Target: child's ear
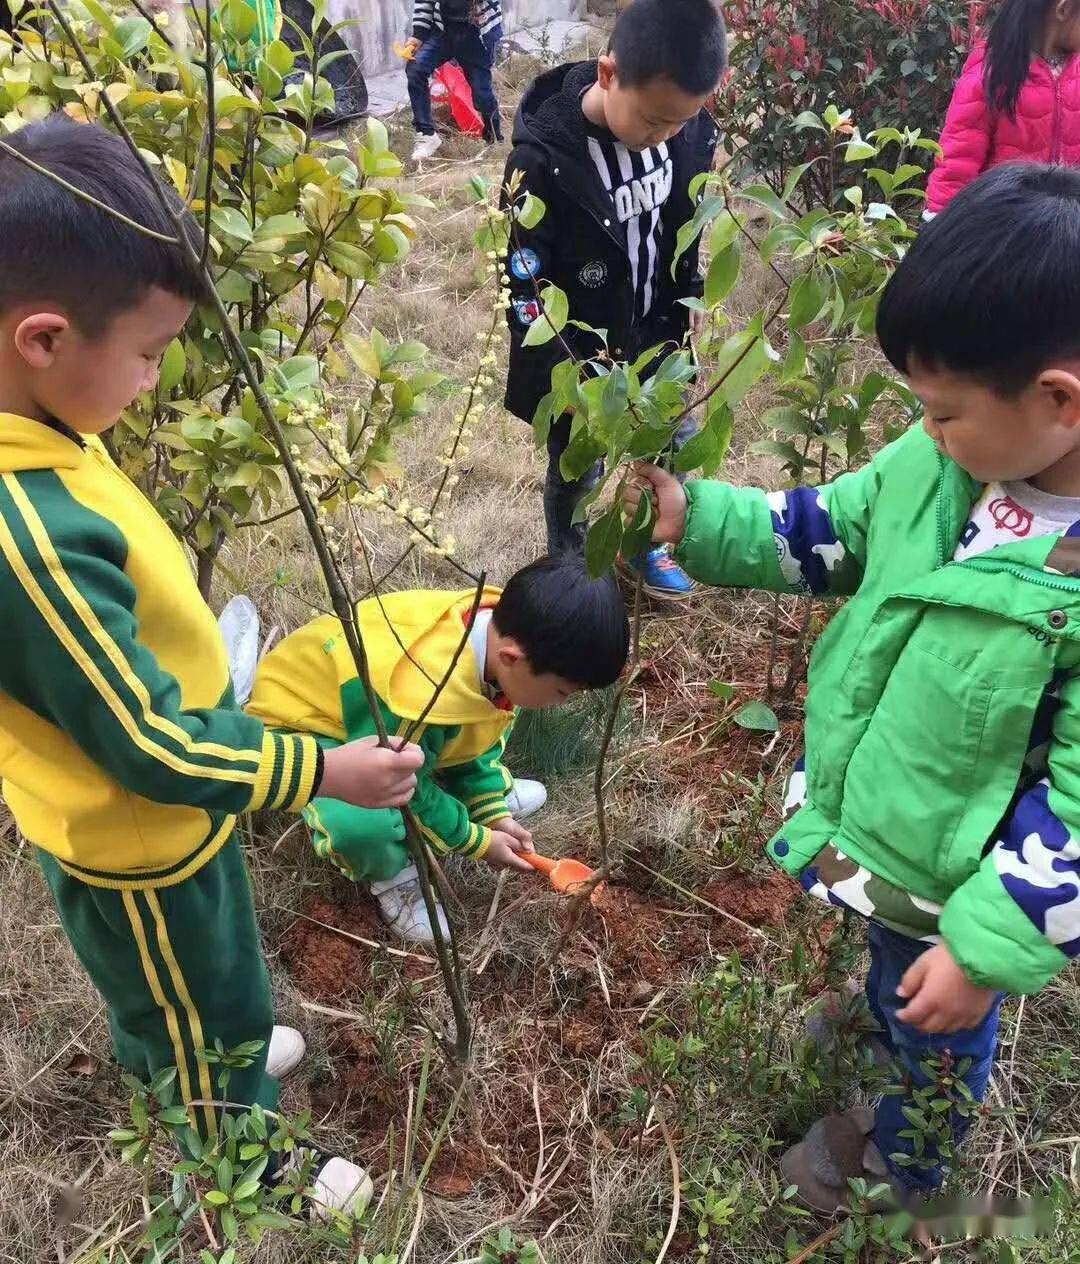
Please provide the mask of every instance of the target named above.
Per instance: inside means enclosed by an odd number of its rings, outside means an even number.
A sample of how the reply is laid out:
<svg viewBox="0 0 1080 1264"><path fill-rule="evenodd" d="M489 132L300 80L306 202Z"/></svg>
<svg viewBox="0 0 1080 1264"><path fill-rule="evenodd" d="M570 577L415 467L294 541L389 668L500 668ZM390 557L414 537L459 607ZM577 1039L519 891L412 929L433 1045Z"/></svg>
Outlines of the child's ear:
<svg viewBox="0 0 1080 1264"><path fill-rule="evenodd" d="M609 52L601 54L598 60L598 82L600 87L606 91L611 87L616 74L616 60L614 54Z"/></svg>
<svg viewBox="0 0 1080 1264"><path fill-rule="evenodd" d="M514 641L504 641L498 646L497 655L499 661L504 667L513 668L525 659L524 651Z"/></svg>
<svg viewBox="0 0 1080 1264"><path fill-rule="evenodd" d="M13 340L18 353L30 368L45 369L52 365L60 342L70 330L70 324L67 318L56 312L39 312L23 318L15 327Z"/></svg>

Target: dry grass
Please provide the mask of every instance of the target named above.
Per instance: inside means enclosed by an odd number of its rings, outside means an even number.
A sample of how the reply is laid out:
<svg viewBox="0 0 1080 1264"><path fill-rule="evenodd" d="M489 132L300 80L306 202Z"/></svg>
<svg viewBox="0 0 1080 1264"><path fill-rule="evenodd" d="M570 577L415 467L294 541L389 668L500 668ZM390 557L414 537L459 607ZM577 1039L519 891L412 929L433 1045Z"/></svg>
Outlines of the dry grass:
<svg viewBox="0 0 1080 1264"><path fill-rule="evenodd" d="M752 899L775 892L759 849L776 819L779 784L797 739L796 706L778 739L733 735L707 685L714 679L735 685L741 698L761 694L768 651L767 602L708 593L677 618L650 615L643 640L646 668L630 702L610 793L611 828L621 860L622 904L566 936L565 907L538 886L476 866L449 864L478 1027L467 1102L433 1171L411 1259L423 1264L476 1260L482 1240L501 1222L539 1240L549 1264L634 1264L655 1258L667 1227L672 1195L669 1159L654 1112L632 1124L624 1111L647 1079L640 1063L650 1022L666 1013L681 1023L686 985L741 948L750 977L774 989L796 979L790 949L823 935L823 915L784 894L759 918L765 945L729 918L753 918ZM79 1253L78 1246L104 1225L106 1237L138 1218L138 1181L102 1140L125 1109L101 1007L61 933L32 856L8 829L0 838L6 914L0 925L0 1261L125 1260L120 1250ZM423 1055L423 1035L389 958L314 926L301 915L378 935L366 896L316 862L303 831L271 818L256 822L248 853L282 1018L306 1031L311 1057L285 1091L286 1110L311 1109L325 1145L367 1159L379 1179L387 1175L391 1135L397 1152ZM791 1071L768 1096L710 1092L731 1070L720 1066L662 1102L672 1121L689 1198L705 1185L734 1198L732 1223L712 1238L708 1260L780 1261L788 1227L807 1243L820 1229L779 1206L773 1153L828 1102ZM1006 1067L995 1089L1016 1116L975 1135L971 1184L1009 1192L1039 1188L1065 1171L1071 1143L1038 1144L1080 1132L1074 1033L1080 1020L1080 989L1067 975L1005 1024ZM459 377L469 365L491 300L477 285L470 249L474 218L459 189L474 170L497 177L502 157L459 142L410 185L434 201L407 272L362 311L360 324L428 343L434 364ZM492 408L485 417L447 516L463 562L500 580L542 550L542 466L525 427ZM242 534L224 559L219 599L238 582L257 599L268 627L294 628L319 599L310 557L295 520ZM572 766L552 781L552 803L535 824L544 849L596 859L591 777ZM778 1067L791 1058L800 1038L803 992L768 992L772 999L747 1032L775 1032ZM405 443L402 458L412 483L429 481L455 402L437 408ZM269 1263L355 1259L326 1244L277 1237L250 1257ZM737 482L770 477L747 452L763 399L750 402L729 467ZM448 566L415 557L394 584L457 585ZM437 979L423 965L408 974L430 1019L447 1019ZM383 522L365 525L377 563L394 558L401 543ZM683 1219L668 1259L695 1259L695 1216ZM438 1068L424 1134L429 1137L450 1094ZM751 273L739 300L757 306L767 281ZM793 639L797 607L782 606L782 645ZM1078 1238L1029 1258L1063 1260ZM78 1186L69 1228L58 1229L60 1212ZM715 904L736 877L740 894L728 908ZM542 726L519 750L546 750ZM959 1248L940 1255L942 1261L976 1258Z"/></svg>

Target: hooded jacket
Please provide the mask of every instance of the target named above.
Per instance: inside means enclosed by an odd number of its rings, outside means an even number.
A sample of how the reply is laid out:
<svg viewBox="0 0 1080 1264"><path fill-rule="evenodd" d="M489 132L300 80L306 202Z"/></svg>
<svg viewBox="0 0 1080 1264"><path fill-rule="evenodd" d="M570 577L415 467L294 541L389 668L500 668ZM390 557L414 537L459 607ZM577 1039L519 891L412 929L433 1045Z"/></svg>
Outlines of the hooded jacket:
<svg viewBox="0 0 1080 1264"><path fill-rule="evenodd" d="M486 693L473 653L461 653L437 701L411 736L427 756L411 806L427 840L437 852L483 857L490 843L489 823L511 814L505 802L513 781L501 760L515 713ZM368 658L372 682L388 732L402 737L426 710L436 683L444 679L461 643L476 593L408 590L357 604L357 620ZM290 635L260 663L249 711L268 725L315 734L325 746L374 735L377 728L338 619L324 615ZM352 809L347 829L321 830L317 803L307 814L321 852L350 874L350 852L386 838L404 839L404 825L399 810ZM496 605L501 590L489 588L482 599L485 607Z"/></svg>
<svg viewBox="0 0 1080 1264"><path fill-rule="evenodd" d="M149 501L112 462L100 440L16 416L0 414L0 767L4 797L26 839L56 856L64 868L91 885L122 888L166 886L181 881L213 857L232 832L237 814L266 806L298 811L308 802L321 775L321 755L312 737L273 734L234 706L226 654L214 617L198 593L187 554Z"/></svg>
<svg viewBox="0 0 1080 1264"><path fill-rule="evenodd" d="M770 856L812 890L824 876L813 871L826 850L936 915L938 930L967 977L981 985L1023 994L1038 990L1080 952L1080 537L1067 533L1013 541L961 562L950 560L981 488L918 428L883 450L870 465L827 486L773 494L704 481L687 484L691 510L677 557L691 575L710 583L849 597L818 640L812 653L806 709L805 801L769 844ZM1046 736L1045 774L1032 784L1026 767L1034 733ZM866 913L866 887L848 883L845 903Z"/></svg>
<svg viewBox="0 0 1080 1264"><path fill-rule="evenodd" d="M979 42L972 51L954 90L941 138L942 154L937 161L928 183L927 211L938 214L961 189L991 168L1005 162L1020 161L1080 165L1080 55L1071 56L1057 74L1040 56L1032 60L1028 76L1018 96L1014 118L990 107L985 84L986 42Z"/></svg>
<svg viewBox="0 0 1080 1264"><path fill-rule="evenodd" d="M633 360L646 348L668 341L680 345L689 326L689 312L679 301L703 293L696 244L681 257L673 279L671 273L677 230L695 214L689 188L695 176L712 168L719 130L705 109L668 143L673 166L673 188L663 212L664 236L657 272L662 288L647 320L635 325L635 298L625 229L618 223L610 198L588 153L586 124L580 97L597 79L596 61L563 65L539 77L526 93L515 119L512 150L504 178L504 206L511 194L518 205L528 192L542 200L547 211L533 229L513 228L507 261L512 301L508 314L511 342L506 408L520 419L532 422L538 403L551 390L551 371L566 355L559 339L540 347L524 348L522 339L539 315L536 290L548 281L567 293L571 318L608 331L608 344L616 358ZM603 348L597 337L569 325L561 336L579 357L588 358ZM515 256L530 260L531 277L514 265Z"/></svg>

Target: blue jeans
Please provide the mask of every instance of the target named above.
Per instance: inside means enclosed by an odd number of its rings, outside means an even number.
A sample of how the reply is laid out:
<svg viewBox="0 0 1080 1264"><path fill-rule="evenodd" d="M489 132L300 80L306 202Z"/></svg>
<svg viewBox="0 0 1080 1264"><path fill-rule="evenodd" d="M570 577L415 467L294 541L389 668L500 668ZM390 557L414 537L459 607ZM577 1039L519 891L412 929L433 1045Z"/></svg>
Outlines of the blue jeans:
<svg viewBox="0 0 1080 1264"><path fill-rule="evenodd" d="M944 1034L926 1034L899 1020L896 1015L908 1003L896 995L896 989L908 968L931 945L896 933L870 921L868 935L871 963L865 991L871 1010L881 1029L880 1038L916 1089L932 1082L919 1065L922 1060L950 1051L956 1063L969 1057L972 1063L963 1078L976 1101L983 1101L994 1058L1002 994L998 995L984 1020L974 1029ZM945 1176L941 1164L908 1167L895 1165L890 1156L897 1153L914 1154L913 1140L898 1135L913 1126L903 1114L903 1107L916 1105L910 1096L899 1094L884 1096L876 1111L874 1140L885 1159L892 1176L906 1188L920 1192L935 1191ZM953 1136L957 1143L962 1138L970 1122L953 1111ZM928 1142L924 1150L924 1159L936 1159L936 1149Z"/></svg>
<svg viewBox="0 0 1080 1264"><path fill-rule="evenodd" d="M548 467L543 497L548 541L548 553L553 556L562 552L583 552L587 525L573 522L573 516L580 500L594 488L602 476L604 462L598 462L577 481L570 482L563 477L560 466L561 457L570 443L572 419L566 414L552 425L547 441ZM691 416L684 420L675 434L671 449L677 452L698 433L698 421ZM679 475L680 481L685 481L685 475Z"/></svg>
<svg viewBox="0 0 1080 1264"><path fill-rule="evenodd" d="M502 139L501 118L493 84L492 72L500 34L498 29L482 37L477 27L471 24L449 23L443 31L433 31L412 60L407 63L406 74L416 133L434 136L435 130L430 91L430 78L446 62L453 60L460 65L470 85L476 110L484 121L485 137L489 142Z"/></svg>

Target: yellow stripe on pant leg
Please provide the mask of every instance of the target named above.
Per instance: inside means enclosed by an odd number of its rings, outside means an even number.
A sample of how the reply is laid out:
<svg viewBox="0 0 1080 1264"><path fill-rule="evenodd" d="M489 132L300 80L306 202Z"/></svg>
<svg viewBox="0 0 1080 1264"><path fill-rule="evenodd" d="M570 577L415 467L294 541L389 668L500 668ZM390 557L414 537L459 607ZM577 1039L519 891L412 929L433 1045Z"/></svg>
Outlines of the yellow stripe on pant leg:
<svg viewBox="0 0 1080 1264"><path fill-rule="evenodd" d="M174 988L185 1010L191 1035L193 1048L199 1050L206 1048L205 1040L200 1018L172 947L159 897L155 891L148 891L145 896L155 923L159 947L171 977ZM208 1063L198 1059L198 1069L201 1097L209 1104L215 1097ZM204 1109L209 1135L217 1131L216 1109L211 1105L205 1105Z"/></svg>
<svg viewBox="0 0 1080 1264"><path fill-rule="evenodd" d="M166 1023L174 1050L182 1097L185 1105L194 1099L187 1060L180 1031L179 1020L174 1008L164 995L156 967L150 954L144 927L136 904L135 895L130 891L121 891L123 903L131 924L143 970L155 1002L165 1015ZM190 1121L196 1126L193 1114Z"/></svg>

